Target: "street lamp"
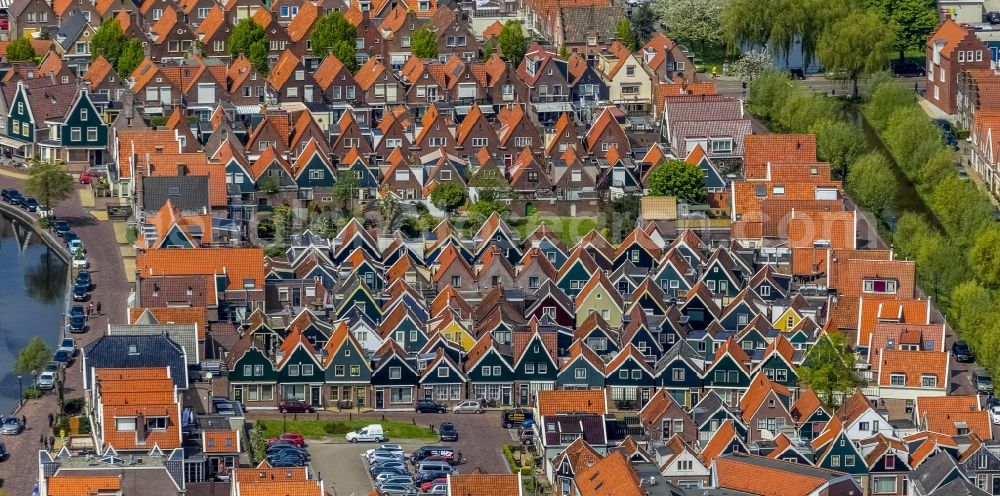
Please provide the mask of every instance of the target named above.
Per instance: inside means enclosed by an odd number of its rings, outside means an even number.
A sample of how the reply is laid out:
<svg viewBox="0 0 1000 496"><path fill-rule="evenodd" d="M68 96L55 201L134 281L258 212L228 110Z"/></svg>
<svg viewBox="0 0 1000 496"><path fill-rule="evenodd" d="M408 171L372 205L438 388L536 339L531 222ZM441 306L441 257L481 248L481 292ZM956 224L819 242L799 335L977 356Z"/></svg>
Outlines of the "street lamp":
<svg viewBox="0 0 1000 496"><path fill-rule="evenodd" d="M286 412L282 412L283 420L283 426L282 433L287 432L287 414Z"/></svg>
<svg viewBox="0 0 1000 496"><path fill-rule="evenodd" d="M19 394L19 407L24 405L23 404L23 396L22 379L23 375L18 375L17 378L18 378Z"/></svg>

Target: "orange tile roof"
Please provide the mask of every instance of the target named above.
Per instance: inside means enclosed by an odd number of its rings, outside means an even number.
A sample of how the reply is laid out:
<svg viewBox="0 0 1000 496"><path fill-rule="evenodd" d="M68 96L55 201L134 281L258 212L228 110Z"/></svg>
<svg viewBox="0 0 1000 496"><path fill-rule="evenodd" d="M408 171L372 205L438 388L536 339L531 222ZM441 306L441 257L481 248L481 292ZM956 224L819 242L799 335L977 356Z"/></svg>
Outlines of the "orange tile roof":
<svg viewBox="0 0 1000 496"><path fill-rule="evenodd" d="M537 392L537 407L541 416L547 416L562 413L588 413L598 415L607 415L607 408L604 390L587 390L546 390Z"/></svg>
<svg viewBox="0 0 1000 496"><path fill-rule="evenodd" d="M205 18L201 20L196 30L196 34L201 35L203 40L212 38L219 28L226 25L225 13L218 4L214 4L209 10L209 11Z"/></svg>
<svg viewBox="0 0 1000 496"><path fill-rule="evenodd" d="M150 368L137 374L156 374L156 379L137 380L131 373L123 380L107 375L98 375L97 384L99 406L105 419L119 417L159 417L164 416L168 418L166 429L158 430L118 431L115 422L105 422L101 434L103 447L112 446L118 450L150 449L155 443L163 450L181 447L181 440L179 406L174 383L169 377L169 368ZM140 443L140 437L144 434L144 440Z"/></svg>
<svg viewBox="0 0 1000 496"><path fill-rule="evenodd" d="M98 55L97 58L92 61L83 78L89 83L89 87L92 92L95 89L97 85L104 81L108 74L114 73L114 69L108 61L102 55Z"/></svg>
<svg viewBox="0 0 1000 496"><path fill-rule="evenodd" d="M981 410L979 399L978 395L952 395L948 396L918 396L915 400L915 414L919 421L925 413L939 414L953 412L972 412Z"/></svg>
<svg viewBox="0 0 1000 496"><path fill-rule="evenodd" d="M293 43L297 43L304 39L311 31L315 23L319 17L319 8L311 1L309 0L302 2L298 13L287 27L288 36Z"/></svg>
<svg viewBox="0 0 1000 496"><path fill-rule="evenodd" d="M874 332L878 324L888 322L921 325L930 325L930 305L928 300L914 299L898 300L874 299L863 297L859 301L859 316L856 346L869 346ZM884 346L882 343L871 343L877 348Z"/></svg>
<svg viewBox="0 0 1000 496"><path fill-rule="evenodd" d="M203 152L191 153L164 153L160 152L139 157L140 163L144 168L147 175L157 177L178 176L179 168L183 165L186 175L193 176L203 176L208 177L208 195L209 204L214 207L223 207L227 205L228 197L226 184L225 170L217 165L210 163L207 156ZM173 129L169 133L174 134Z"/></svg>
<svg viewBox="0 0 1000 496"><path fill-rule="evenodd" d="M267 30L273 20L273 17L267 8L258 8L252 17L252 20L258 25L265 30Z"/></svg>
<svg viewBox="0 0 1000 496"><path fill-rule="evenodd" d="M137 255L136 264L141 277L187 275L226 275L228 282L227 289L236 290L244 289L244 280L252 280L254 289L261 289L264 284L263 250L259 248L195 248L193 249L163 249L151 250Z"/></svg>
<svg viewBox="0 0 1000 496"><path fill-rule="evenodd" d="M829 277L828 287L837 289L841 295L850 296L863 296L867 298L913 298L915 291L915 262L900 260L886 260L838 259L837 263L831 263L831 273ZM863 292L863 280L868 278L887 279L895 279L897 283L897 290L895 294L881 295Z"/></svg>
<svg viewBox="0 0 1000 496"><path fill-rule="evenodd" d="M816 135L774 134L769 135L749 135L744 138L744 175L748 180L757 179L764 179L766 174L766 166L768 162L817 162L816 145Z"/></svg>
<svg viewBox="0 0 1000 496"><path fill-rule="evenodd" d="M971 432L975 434L982 439L987 440L992 440L992 432L990 419L988 411L963 412L930 412L925 415L926 429L931 431L953 436L960 435L959 426L961 424Z"/></svg>
<svg viewBox="0 0 1000 496"><path fill-rule="evenodd" d="M160 17L153 25L150 29L154 44L162 44L173 30L178 21L178 14L176 9L169 7L164 10Z"/></svg>
<svg viewBox="0 0 1000 496"><path fill-rule="evenodd" d="M385 71L385 67L374 58L369 58L367 62L355 73L355 80L362 89L367 91Z"/></svg>
<svg viewBox="0 0 1000 496"><path fill-rule="evenodd" d="M719 487L762 496L803 496L819 493L819 489L828 484L829 478L802 472L796 469L798 465L793 462L774 460L766 466L750 463L754 457L750 455L743 455L736 457L724 457L716 460L714 473ZM815 469L816 472L826 472L832 477L841 473L819 469ZM788 469L784 470L773 465L787 465Z"/></svg>
<svg viewBox="0 0 1000 496"><path fill-rule="evenodd" d="M929 389L922 385L922 376L933 376L936 380L936 389L946 389L950 380L948 376L949 364L949 353L943 352L895 350L879 349L880 356L878 364L878 385L884 387L891 387L890 376L895 373L905 373L905 382L903 387Z"/></svg>
<svg viewBox="0 0 1000 496"><path fill-rule="evenodd" d="M515 496L521 494L521 481L520 474L459 474L448 477L449 494L467 496Z"/></svg>
<svg viewBox="0 0 1000 496"><path fill-rule="evenodd" d="M29 40L36 56L43 56L51 49L53 49L55 41L51 39L43 40L39 39L29 38ZM7 47L8 47L11 41L0 41L0 55L6 56Z"/></svg>
<svg viewBox="0 0 1000 496"><path fill-rule="evenodd" d="M121 177L128 178L132 176L132 170L129 165L130 159L134 155L136 160L133 164L138 167L144 163L146 156L164 152L173 153L181 153L181 147L173 130L120 130L117 134L119 169Z"/></svg>
<svg viewBox="0 0 1000 496"><path fill-rule="evenodd" d="M800 389L799 396L795 403L793 404L790 412L796 422L803 422L816 411L822 407L822 403L816 394L810 389Z"/></svg>
<svg viewBox="0 0 1000 496"><path fill-rule="evenodd" d="M503 28L503 24L498 20L486 27L482 33L484 41L488 40L499 35Z"/></svg>
<svg viewBox="0 0 1000 496"><path fill-rule="evenodd" d="M299 63L299 57L294 54L290 49L286 49L272 67L269 75L268 80L272 87L279 90L283 88L288 80L290 79ZM265 10L261 8L259 11Z"/></svg>
<svg viewBox="0 0 1000 496"><path fill-rule="evenodd" d="M205 453L238 453L241 451L240 446L239 435L236 431L222 430L207 430L203 432L202 446Z"/></svg>
<svg viewBox="0 0 1000 496"><path fill-rule="evenodd" d="M320 88L327 90L334 82L336 77L344 67L343 63L338 60L333 54L327 56L317 68L313 76Z"/></svg>
<svg viewBox="0 0 1000 496"><path fill-rule="evenodd" d="M705 465L710 467L714 459L719 456L729 447L732 440L738 437L731 419L725 419L702 450L701 456Z"/></svg>
<svg viewBox="0 0 1000 496"><path fill-rule="evenodd" d="M806 211L793 209L788 221L788 229L787 238L789 248L806 248L816 246L816 241L821 240L828 241L830 247L836 249L855 249L857 244L857 220L856 211ZM785 219L775 219L781 221Z"/></svg>
<svg viewBox="0 0 1000 496"><path fill-rule="evenodd" d="M586 133L585 138L588 150L593 150L599 139L603 137L607 128L617 126L619 129L621 126L609 109L605 109L598 117L595 121L590 130Z"/></svg>
<svg viewBox="0 0 1000 496"><path fill-rule="evenodd" d="M763 402L773 393L784 395L786 397L790 396L788 388L780 384L773 383L763 374L757 374L744 395L740 398L739 405L742 412L744 422L750 422Z"/></svg>
<svg viewBox="0 0 1000 496"><path fill-rule="evenodd" d="M969 34L969 30L964 27L951 18L946 18L938 27L936 31L929 37L926 43L926 48L933 52L936 41L941 40L945 42L940 54L950 59L953 51Z"/></svg>
<svg viewBox="0 0 1000 496"><path fill-rule="evenodd" d="M641 488L641 484L635 469L620 450L615 450L604 458L600 460L580 474L577 475L576 480L580 496L643 496L647 493Z"/></svg>
<svg viewBox="0 0 1000 496"><path fill-rule="evenodd" d="M60 474L49 477L45 482L48 496L86 496L100 493L106 491L117 491L121 490L121 480L118 476L96 475L64 475Z"/></svg>

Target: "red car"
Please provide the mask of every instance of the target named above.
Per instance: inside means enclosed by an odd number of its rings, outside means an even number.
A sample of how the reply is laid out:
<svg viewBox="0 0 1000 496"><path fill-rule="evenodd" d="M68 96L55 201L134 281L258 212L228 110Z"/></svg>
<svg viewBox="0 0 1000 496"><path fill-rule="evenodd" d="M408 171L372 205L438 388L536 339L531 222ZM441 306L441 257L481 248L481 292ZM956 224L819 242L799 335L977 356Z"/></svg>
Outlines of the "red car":
<svg viewBox="0 0 1000 496"><path fill-rule="evenodd" d="M295 445L296 447L300 447L305 446L305 442L304 438L300 433L294 432L286 432L279 436L274 438L269 439L268 443L286 442Z"/></svg>
<svg viewBox="0 0 1000 496"><path fill-rule="evenodd" d="M314 413L315 411L314 407L304 402L296 400L284 400L279 402L278 408L281 413Z"/></svg>
<svg viewBox="0 0 1000 496"><path fill-rule="evenodd" d="M81 173L79 177L79 184L90 184L98 179L98 174L88 169Z"/></svg>
<svg viewBox="0 0 1000 496"><path fill-rule="evenodd" d="M427 492L433 487L438 484L445 483L447 482L447 478L438 478L428 482L424 482L420 487L423 492Z"/></svg>

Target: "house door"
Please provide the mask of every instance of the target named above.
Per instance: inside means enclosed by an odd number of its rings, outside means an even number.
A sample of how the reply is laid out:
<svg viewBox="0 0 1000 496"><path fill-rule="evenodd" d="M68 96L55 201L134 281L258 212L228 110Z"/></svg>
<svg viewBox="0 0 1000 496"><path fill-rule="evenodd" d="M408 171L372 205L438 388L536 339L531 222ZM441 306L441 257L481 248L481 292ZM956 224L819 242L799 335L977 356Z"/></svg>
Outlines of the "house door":
<svg viewBox="0 0 1000 496"><path fill-rule="evenodd" d="M528 404L529 396L529 386L526 384L521 384L519 390L518 406L525 406Z"/></svg>
<svg viewBox="0 0 1000 496"><path fill-rule="evenodd" d="M433 398L433 388L431 387L425 387L424 390L424 399L427 400L432 400Z"/></svg>
<svg viewBox="0 0 1000 496"><path fill-rule="evenodd" d="M243 388L241 387L234 387L233 390L233 397L234 401L235 401L242 404L243 400Z"/></svg>
<svg viewBox="0 0 1000 496"><path fill-rule="evenodd" d="M505 384L502 388L502 396L501 400L503 405L511 405L511 386Z"/></svg>
<svg viewBox="0 0 1000 496"><path fill-rule="evenodd" d="M310 403L312 407L318 407L322 406L322 397L321 392L322 388L319 386L311 386Z"/></svg>
<svg viewBox="0 0 1000 496"><path fill-rule="evenodd" d="M719 293L722 294L728 294L728 283L725 281L719 281Z"/></svg>
<svg viewBox="0 0 1000 496"><path fill-rule="evenodd" d="M377 389L375 392L375 409L382 409L384 405L384 389Z"/></svg>
<svg viewBox="0 0 1000 496"><path fill-rule="evenodd" d="M690 395L690 403L689 407L692 407L698 403L699 399L699 393L697 392L691 392Z"/></svg>
<svg viewBox="0 0 1000 496"><path fill-rule="evenodd" d="M649 388L641 388L640 391L640 395L641 403L640 408L646 404L650 399L651 395L651 392Z"/></svg>

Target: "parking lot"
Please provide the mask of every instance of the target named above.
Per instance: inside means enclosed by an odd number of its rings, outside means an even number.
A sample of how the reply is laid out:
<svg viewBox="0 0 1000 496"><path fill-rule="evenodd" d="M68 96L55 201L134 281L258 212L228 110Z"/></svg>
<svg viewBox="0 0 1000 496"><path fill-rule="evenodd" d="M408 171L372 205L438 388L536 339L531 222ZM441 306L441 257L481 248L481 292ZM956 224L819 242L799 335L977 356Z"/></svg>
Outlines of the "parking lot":
<svg viewBox="0 0 1000 496"><path fill-rule="evenodd" d="M452 422L460 434L457 442L412 441L390 438L387 443L400 444L408 454L417 448L427 445L442 445L451 447L462 456L464 463L458 466L459 473L467 473L478 467L490 473L509 473L502 451L502 446L513 442L510 432L501 426L499 412L494 411L481 414L417 414L410 412L385 412L362 414L354 414L353 418L371 418L372 423L378 423L381 419L412 422L423 425L433 424L436 430L441 422ZM319 440L309 440L308 445L313 470L321 474L331 494L348 495L354 493L361 495L370 492L373 487L361 454L381 443L349 443L341 436ZM333 420L347 415L321 412L319 418ZM274 417L262 412L254 417Z"/></svg>

